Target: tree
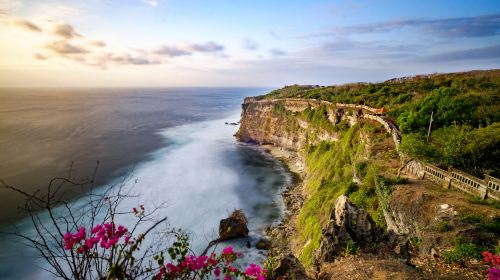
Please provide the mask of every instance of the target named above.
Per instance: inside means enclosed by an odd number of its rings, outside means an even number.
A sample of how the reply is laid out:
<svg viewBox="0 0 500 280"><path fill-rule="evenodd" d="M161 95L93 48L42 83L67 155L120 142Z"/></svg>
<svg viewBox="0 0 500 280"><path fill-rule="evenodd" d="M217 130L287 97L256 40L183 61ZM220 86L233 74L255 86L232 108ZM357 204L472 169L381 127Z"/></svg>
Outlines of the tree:
<svg viewBox="0 0 500 280"><path fill-rule="evenodd" d="M74 181L71 177L71 168L68 177L58 177L51 180L45 194L38 191L31 194L0 180L0 189L15 191L27 199L22 208L31 220L35 234L30 235L16 228L7 234L12 234L23 239L27 245L33 248L48 265L48 271L57 278L70 279L207 279L213 275L217 278L222 275L227 279L233 277L245 279L265 279L268 271L252 263L244 272L232 264L240 255L233 251L231 247L226 247L219 256L215 252L215 246L219 243L218 239L211 241L202 254L198 256L190 249L188 236L181 230L175 230L168 227L165 217L158 217L158 211L163 205L149 209L142 204L132 209L123 209L122 202L134 196L126 186L127 178L117 185L94 189L93 180ZM69 188L83 188L86 192L85 203L72 203L63 199L64 193ZM126 221L127 225L119 224Z"/></svg>

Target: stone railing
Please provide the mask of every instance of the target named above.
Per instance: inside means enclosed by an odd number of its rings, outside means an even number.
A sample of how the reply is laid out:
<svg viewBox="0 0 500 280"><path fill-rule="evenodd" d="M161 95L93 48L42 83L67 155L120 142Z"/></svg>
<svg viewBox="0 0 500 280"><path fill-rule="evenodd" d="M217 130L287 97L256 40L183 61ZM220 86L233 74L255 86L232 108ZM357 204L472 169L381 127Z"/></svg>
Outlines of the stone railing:
<svg viewBox="0 0 500 280"><path fill-rule="evenodd" d="M444 170L433 165L424 163L414 160L406 165L405 169L407 173L409 173L421 179L428 179L442 186L447 189L452 187L473 195L481 197L482 199L489 198L500 200L500 180L496 178L486 175L484 180L455 169L448 171Z"/></svg>

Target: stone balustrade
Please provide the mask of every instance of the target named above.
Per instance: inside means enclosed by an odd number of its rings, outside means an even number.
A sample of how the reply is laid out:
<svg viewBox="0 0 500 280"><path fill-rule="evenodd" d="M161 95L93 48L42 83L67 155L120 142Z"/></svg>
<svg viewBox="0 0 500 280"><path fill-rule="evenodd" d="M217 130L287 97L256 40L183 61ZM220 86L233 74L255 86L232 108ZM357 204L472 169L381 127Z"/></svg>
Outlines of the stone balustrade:
<svg viewBox="0 0 500 280"><path fill-rule="evenodd" d="M500 200L500 180L491 176L486 175L484 180L455 169L449 171L441 169L436 166L430 164L422 163L416 160L415 160L407 164L405 168L406 172L423 179L428 179L442 186L447 189L451 187L458 189L462 191L479 197L483 199L487 198L491 198L496 200Z"/></svg>

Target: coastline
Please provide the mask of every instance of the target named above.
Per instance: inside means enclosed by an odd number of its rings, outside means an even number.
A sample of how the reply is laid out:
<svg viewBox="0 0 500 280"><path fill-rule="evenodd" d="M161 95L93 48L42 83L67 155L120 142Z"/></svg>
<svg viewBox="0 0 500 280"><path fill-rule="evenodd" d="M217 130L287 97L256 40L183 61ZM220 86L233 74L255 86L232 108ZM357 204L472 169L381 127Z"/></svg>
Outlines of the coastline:
<svg viewBox="0 0 500 280"><path fill-rule="evenodd" d="M274 270L275 275L284 276L288 279L309 279L308 274L314 273L313 271L307 272L294 253L301 249L292 241L296 233L295 220L302 206L304 200L303 195L303 186L306 175L304 162L296 152L269 144L258 144L263 150L277 160L283 163L283 165L292 176L292 182L281 194L285 208L279 223L271 225L267 228L265 234L270 240L269 257L277 260L277 265Z"/></svg>

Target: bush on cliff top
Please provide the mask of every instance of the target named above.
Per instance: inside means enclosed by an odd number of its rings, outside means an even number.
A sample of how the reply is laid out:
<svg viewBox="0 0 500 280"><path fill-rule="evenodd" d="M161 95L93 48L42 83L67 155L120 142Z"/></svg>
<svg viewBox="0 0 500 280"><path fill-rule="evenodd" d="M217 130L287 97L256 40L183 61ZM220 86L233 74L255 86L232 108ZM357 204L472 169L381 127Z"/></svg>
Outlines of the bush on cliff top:
<svg viewBox="0 0 500 280"><path fill-rule="evenodd" d="M499 96L500 88L500 69L490 71L474 71L463 73L440 74L421 76L372 84L368 83L355 83L337 86L320 87L316 86L288 86L258 98L274 99L289 98L310 98L324 100L336 103L346 103L363 104L378 108L383 107L388 110L387 115L399 126L405 137L425 138L429 124L430 116L433 111L432 133L429 144L422 142L419 158L428 161L445 163L467 172L480 176L485 172L500 177L500 162L496 159L500 154L500 100ZM453 140L445 145L440 144L453 133L447 128L452 126L469 127L469 136L465 142Z"/></svg>

